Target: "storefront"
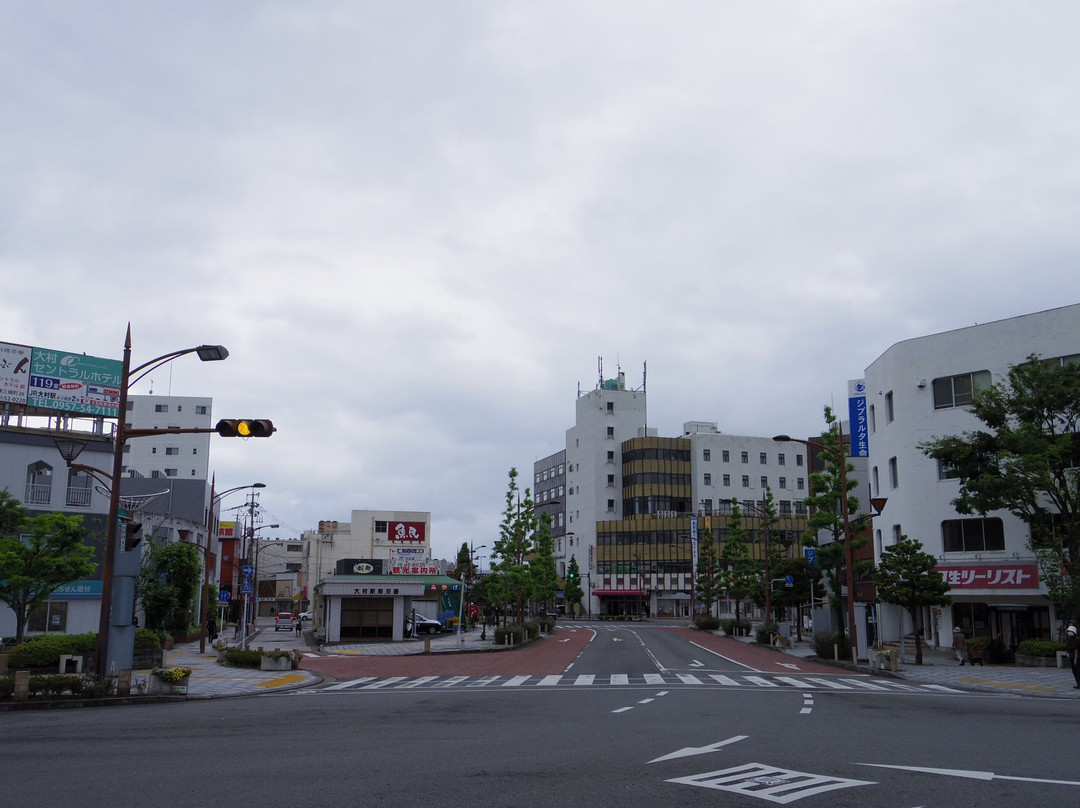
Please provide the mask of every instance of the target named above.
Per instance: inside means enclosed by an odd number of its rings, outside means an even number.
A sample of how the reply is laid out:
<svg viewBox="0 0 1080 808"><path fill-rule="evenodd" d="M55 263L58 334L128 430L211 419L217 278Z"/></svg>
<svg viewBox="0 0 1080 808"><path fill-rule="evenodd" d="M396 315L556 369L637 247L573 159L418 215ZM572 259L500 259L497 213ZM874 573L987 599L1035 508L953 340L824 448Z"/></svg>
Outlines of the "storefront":
<svg viewBox="0 0 1080 808"><path fill-rule="evenodd" d="M445 576L427 575L336 575L323 581L316 592L325 605L325 643L372 641L402 641L405 637L405 621L413 613L438 620L449 629L455 625L460 606L460 581Z"/></svg>
<svg viewBox="0 0 1080 808"><path fill-rule="evenodd" d="M986 637L1006 651L1012 651L1026 639L1052 639L1051 608L1039 584L1038 566L1033 563L977 564L941 566L937 567L950 587L951 606L935 612L935 617L943 618L936 627L939 635L948 638L953 627L959 626L967 637Z"/></svg>

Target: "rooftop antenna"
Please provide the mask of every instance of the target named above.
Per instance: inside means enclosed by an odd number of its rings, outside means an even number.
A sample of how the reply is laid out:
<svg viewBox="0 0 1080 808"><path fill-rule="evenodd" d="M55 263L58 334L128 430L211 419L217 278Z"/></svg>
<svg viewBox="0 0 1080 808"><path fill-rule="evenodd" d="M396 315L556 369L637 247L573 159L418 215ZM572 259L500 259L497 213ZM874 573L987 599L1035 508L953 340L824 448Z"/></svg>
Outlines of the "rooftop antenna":
<svg viewBox="0 0 1080 808"><path fill-rule="evenodd" d="M598 374L599 378L598 387L602 389L603 387L603 381L602 359L602 355L597 357Z"/></svg>
<svg viewBox="0 0 1080 808"><path fill-rule="evenodd" d="M644 417L645 419L644 424L646 437L648 434L647 401L647 360L643 364L643 377L642 392L646 394L645 398Z"/></svg>

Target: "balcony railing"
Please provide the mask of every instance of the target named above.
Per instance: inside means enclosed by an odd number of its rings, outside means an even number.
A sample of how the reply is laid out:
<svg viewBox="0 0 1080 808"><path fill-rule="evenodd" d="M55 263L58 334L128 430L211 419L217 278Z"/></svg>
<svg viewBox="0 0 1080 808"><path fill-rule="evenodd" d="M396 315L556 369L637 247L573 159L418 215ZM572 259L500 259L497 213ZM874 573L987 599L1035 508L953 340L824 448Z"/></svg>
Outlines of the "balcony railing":
<svg viewBox="0 0 1080 808"><path fill-rule="evenodd" d="M66 505L70 507L89 507L91 503L91 496L92 492L90 488L78 487L68 487L66 495Z"/></svg>
<svg viewBox="0 0 1080 808"><path fill-rule="evenodd" d="M51 484L43 484L27 483L24 500L24 504L33 505L46 505L50 503L51 499L51 492L52 488Z"/></svg>

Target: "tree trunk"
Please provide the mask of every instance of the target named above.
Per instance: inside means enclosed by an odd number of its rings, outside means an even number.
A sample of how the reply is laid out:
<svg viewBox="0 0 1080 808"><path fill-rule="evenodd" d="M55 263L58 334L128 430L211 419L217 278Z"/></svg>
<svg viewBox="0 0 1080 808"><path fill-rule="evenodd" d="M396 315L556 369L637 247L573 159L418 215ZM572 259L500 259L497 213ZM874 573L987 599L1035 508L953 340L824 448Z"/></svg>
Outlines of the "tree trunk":
<svg viewBox="0 0 1080 808"><path fill-rule="evenodd" d="M912 609L909 608L908 610L912 620L913 630L915 638L915 661L916 665L923 665L921 634L921 630L918 617L918 608Z"/></svg>

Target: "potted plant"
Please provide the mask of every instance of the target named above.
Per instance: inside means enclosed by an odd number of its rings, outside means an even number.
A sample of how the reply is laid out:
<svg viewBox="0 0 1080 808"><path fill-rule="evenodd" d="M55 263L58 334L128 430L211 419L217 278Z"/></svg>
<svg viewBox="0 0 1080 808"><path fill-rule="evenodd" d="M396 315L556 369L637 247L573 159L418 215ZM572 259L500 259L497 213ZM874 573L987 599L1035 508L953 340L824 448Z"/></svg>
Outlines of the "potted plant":
<svg viewBox="0 0 1080 808"><path fill-rule="evenodd" d="M879 660L879 668L883 670L887 669L894 672L898 670L899 654L895 651L891 649L882 649L877 652Z"/></svg>
<svg viewBox="0 0 1080 808"><path fill-rule="evenodd" d="M161 667L152 669L151 673L149 693L153 695L171 695L186 694L188 690L188 685L191 674L191 668L183 666L175 667Z"/></svg>
<svg viewBox="0 0 1080 808"><path fill-rule="evenodd" d="M291 653L276 649L271 651L262 653L260 661L260 670L265 671L284 671L291 670L293 666Z"/></svg>

